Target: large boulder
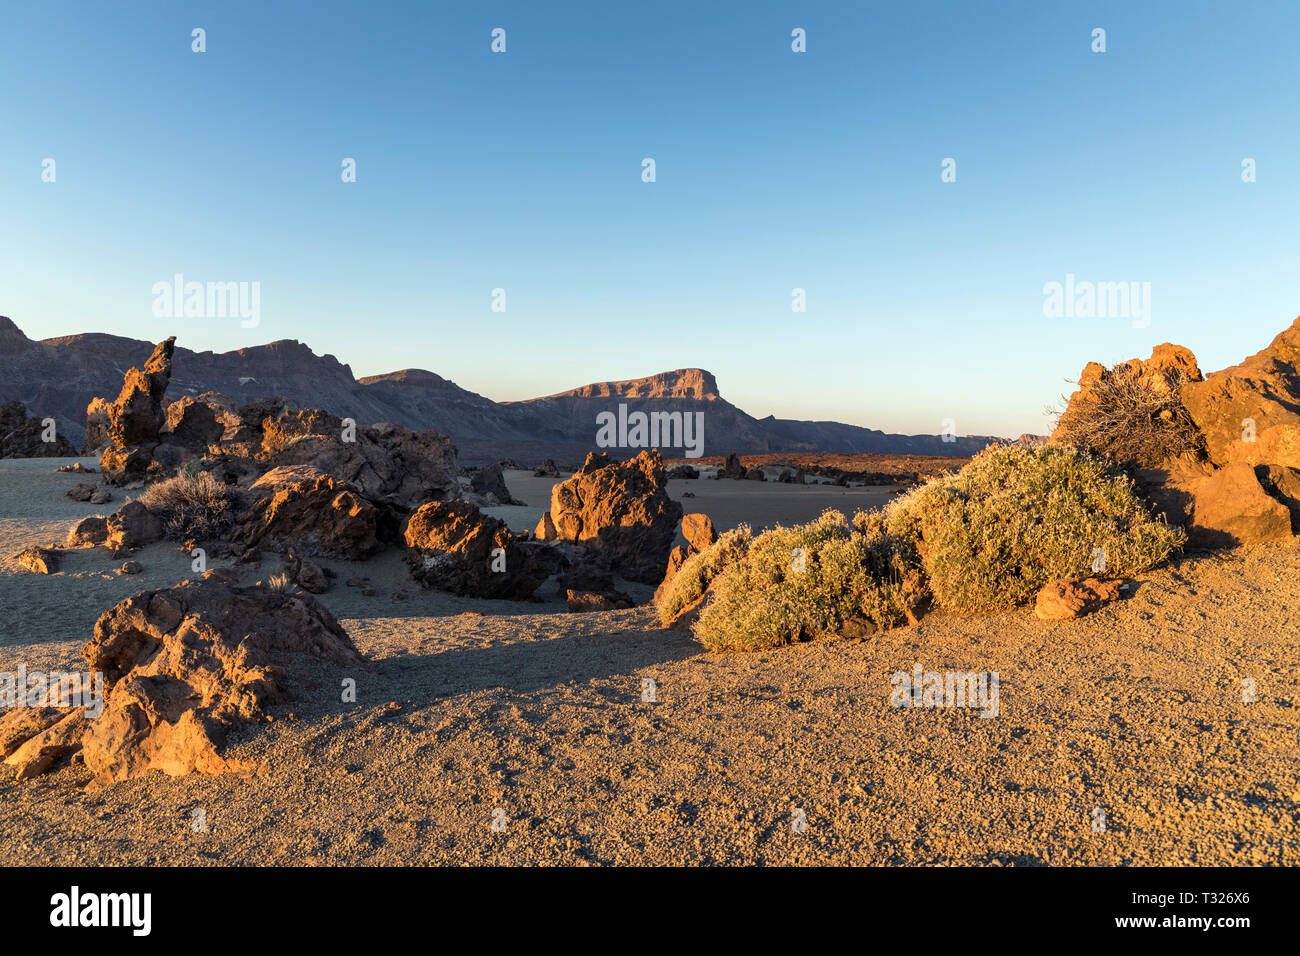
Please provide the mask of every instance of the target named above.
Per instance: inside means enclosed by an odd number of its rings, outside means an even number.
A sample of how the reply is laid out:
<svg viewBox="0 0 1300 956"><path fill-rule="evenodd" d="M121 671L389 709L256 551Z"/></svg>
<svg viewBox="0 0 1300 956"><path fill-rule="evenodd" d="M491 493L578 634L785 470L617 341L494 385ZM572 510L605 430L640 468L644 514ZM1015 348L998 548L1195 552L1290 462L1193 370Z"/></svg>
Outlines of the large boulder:
<svg viewBox="0 0 1300 956"><path fill-rule="evenodd" d="M479 468L474 474L471 481L471 487L474 492L495 501L499 505L518 505L523 503L513 498L505 482L502 466L499 462Z"/></svg>
<svg viewBox="0 0 1300 956"><path fill-rule="evenodd" d="M471 597L523 600L528 598L553 570L540 552L546 546L525 542L513 535L501 520L482 514L479 508L466 500L425 503L410 516L404 531L412 577L424 585Z"/></svg>
<svg viewBox="0 0 1300 956"><path fill-rule="evenodd" d="M233 540L245 548L262 547L280 551L293 551L306 555L324 555L360 561L379 550L380 515L375 506L353 486L311 466L278 466L260 477L251 487L252 504L233 535Z"/></svg>
<svg viewBox="0 0 1300 956"><path fill-rule="evenodd" d="M44 440L51 432L42 419L37 417L28 417L26 407L22 402L11 401L0 404L0 458L72 457L77 454L76 449L67 439L57 433L57 428L52 434L53 441Z"/></svg>
<svg viewBox="0 0 1300 956"><path fill-rule="evenodd" d="M1270 494L1261 482L1255 468L1245 463L1235 463L1199 476L1176 472L1170 484L1175 491L1186 492L1190 505L1190 519L1187 523L1190 546L1212 548L1269 543L1289 543L1293 540L1291 510L1287 504Z"/></svg>
<svg viewBox="0 0 1300 956"><path fill-rule="evenodd" d="M1184 389L1183 402L1203 434L1210 459L1218 466L1240 461L1250 465L1269 464L1300 468L1300 321L1299 317L1289 328L1278 335L1268 347L1235 366L1210 374L1201 382L1189 385Z"/></svg>
<svg viewBox="0 0 1300 956"><path fill-rule="evenodd" d="M127 371L120 394L107 410L108 426L108 443L101 453L100 467L106 481L112 484L121 484L140 478L160 476L161 472L154 460L154 453L159 443L159 432L165 420L164 395L170 379L175 336L158 343L143 369L132 367Z"/></svg>
<svg viewBox="0 0 1300 956"><path fill-rule="evenodd" d="M105 546L113 551L132 550L161 540L164 535L164 528L161 520L139 501L129 501L107 519Z"/></svg>
<svg viewBox="0 0 1300 956"><path fill-rule="evenodd" d="M100 616L83 654L90 671L103 673L107 691L104 713L88 723L81 749L86 766L103 782L134 777L154 770L174 775L243 769L222 756L228 732L264 718L267 706L305 698L309 692L321 693L320 671L339 668L360 669L366 663L331 612L310 597L263 586L235 587L214 571L202 578L165 590L146 591L124 600Z"/></svg>
<svg viewBox="0 0 1300 956"><path fill-rule="evenodd" d="M69 530L65 543L65 547L72 548L92 547L105 544L108 536L108 522L106 517L101 515L94 515L83 518Z"/></svg>
<svg viewBox="0 0 1300 956"><path fill-rule="evenodd" d="M1208 548L1292 541L1300 528L1300 322L1299 318L1268 347L1235 366L1203 377L1190 350L1170 344L1159 345L1146 362L1134 359L1108 370L1095 362L1086 367L1051 440L1070 441L1079 420L1095 415L1099 395L1117 385L1136 384L1168 425L1192 431L1194 450L1156 462L1118 454L1132 465L1145 494L1170 521L1188 530L1190 546ZM1120 448L1140 447L1124 438L1128 422L1117 422L1111 429ZM1149 423L1154 435L1162 425L1158 420Z"/></svg>
<svg viewBox="0 0 1300 956"><path fill-rule="evenodd" d="M233 438L242 422L233 400L217 392L206 392L196 396L186 396L170 403L166 409L165 420L160 430L161 437L188 450L202 453L224 438Z"/></svg>
<svg viewBox="0 0 1300 956"><path fill-rule="evenodd" d="M558 540L582 544L616 573L629 580L658 585L671 550L683 507L667 495L664 465L658 452L644 451L628 462L615 461L605 454L589 454L583 466L571 478L553 487L550 515Z"/></svg>

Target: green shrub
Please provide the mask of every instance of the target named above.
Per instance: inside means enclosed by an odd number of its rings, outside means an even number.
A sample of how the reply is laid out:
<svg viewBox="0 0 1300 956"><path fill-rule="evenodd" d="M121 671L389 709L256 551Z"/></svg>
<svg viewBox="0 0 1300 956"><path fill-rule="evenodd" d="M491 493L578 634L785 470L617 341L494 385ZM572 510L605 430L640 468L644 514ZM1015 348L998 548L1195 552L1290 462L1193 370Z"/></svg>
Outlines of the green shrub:
<svg viewBox="0 0 1300 956"><path fill-rule="evenodd" d="M707 548L689 557L671 580L665 593L660 598L658 608L661 621L665 626L685 608L702 596L714 579L727 567L744 555L751 542L752 534L749 525L741 525L736 528L721 534L715 542Z"/></svg>
<svg viewBox="0 0 1300 956"><path fill-rule="evenodd" d="M236 511L236 502L229 488L207 472L192 473L187 469L173 477L152 485L139 497L139 501L162 520L166 536L179 540L216 538L226 533L233 524Z"/></svg>
<svg viewBox="0 0 1300 956"><path fill-rule="evenodd" d="M1070 448L997 446L983 450L959 473L931 481L887 506L884 519L890 534L915 541L936 604L950 610L971 611L1006 608L1030 601L1044 584L1057 577L1089 575L1098 548L1105 554L1105 576L1128 576L1149 570L1185 542L1185 534L1154 518L1129 479L1112 464Z"/></svg>
<svg viewBox="0 0 1300 956"><path fill-rule="evenodd" d="M714 599L697 621L694 633L711 650L764 649L835 633L850 619L866 618L882 629L903 622L916 596L906 580L915 576L915 553L909 542L894 540L879 517L860 513L850 526L842 513L829 510L811 523L790 528L777 527L755 537L744 554L723 571L714 584Z"/></svg>

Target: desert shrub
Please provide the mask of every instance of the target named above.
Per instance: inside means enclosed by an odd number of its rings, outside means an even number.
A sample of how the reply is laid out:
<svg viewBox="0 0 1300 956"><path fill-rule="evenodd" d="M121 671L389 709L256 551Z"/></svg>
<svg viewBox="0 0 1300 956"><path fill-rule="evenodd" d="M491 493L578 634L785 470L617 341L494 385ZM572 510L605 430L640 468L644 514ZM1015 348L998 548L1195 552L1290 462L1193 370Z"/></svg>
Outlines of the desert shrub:
<svg viewBox="0 0 1300 956"><path fill-rule="evenodd" d="M714 599L696 622L695 635L710 650L764 649L835 633L850 619L866 618L882 629L905 621L914 593L906 579L915 576L915 553L909 541L897 541L878 516L859 514L851 525L840 512L828 511L811 523L790 528L777 527L755 537L744 554L723 571L714 584Z"/></svg>
<svg viewBox="0 0 1300 956"><path fill-rule="evenodd" d="M188 469L175 476L150 486L138 499L161 519L167 536L177 540L219 538L231 528L236 512L236 503L230 488L207 472L192 473Z"/></svg>
<svg viewBox="0 0 1300 956"><path fill-rule="evenodd" d="M1181 457L1200 458L1205 454L1204 438L1179 397L1187 377L1179 370L1171 370L1172 382L1150 377L1135 376L1127 366L1121 364L1088 385L1087 391L1095 400L1076 400L1059 410L1053 440L1089 453L1148 468L1157 468L1169 461Z"/></svg>
<svg viewBox="0 0 1300 956"><path fill-rule="evenodd" d="M752 539L752 533L749 525L741 525L736 528L721 534L715 542L707 548L689 557L671 580L665 592L660 598L658 608L661 621L665 626L685 608L702 596L714 579L727 567L744 555Z"/></svg>
<svg viewBox="0 0 1300 956"><path fill-rule="evenodd" d="M1098 548L1105 557L1105 576L1128 576L1151 569L1184 543L1185 534L1154 518L1129 479L1112 463L1066 447L995 446L982 451L960 472L931 481L888 505L883 519L890 534L915 541L934 600L943 608L966 611L1006 608L1030 601L1044 584L1058 577L1091 574Z"/></svg>

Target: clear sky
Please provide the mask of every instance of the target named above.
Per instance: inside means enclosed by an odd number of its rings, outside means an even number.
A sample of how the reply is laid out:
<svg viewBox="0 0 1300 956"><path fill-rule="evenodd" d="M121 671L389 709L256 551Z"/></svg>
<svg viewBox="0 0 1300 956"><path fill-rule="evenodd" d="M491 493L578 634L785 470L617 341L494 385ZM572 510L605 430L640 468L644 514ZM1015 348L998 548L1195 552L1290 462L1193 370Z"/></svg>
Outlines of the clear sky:
<svg viewBox="0 0 1300 956"><path fill-rule="evenodd" d="M1170 340L1192 347L1208 371L1258 350L1300 313L1300 2L888 3L554 3L96 2L4 3L0 18L0 308L34 338L97 330L219 351L292 337L350 364L357 376L422 366L500 401L534 397L587 383L697 365L715 372L723 395L754 415L840 420L900 432L937 432L952 417L960 433L1013 435L1047 428L1043 412L1089 359L1115 363ZM236 318L156 318L152 287L179 272L188 280L260 282L261 325L244 329ZM1043 285L1066 278L1151 283L1150 327L1123 318L1045 317ZM357 160L357 182L340 181L343 158ZM793 28L806 29L807 53L791 52ZM807 313L791 312L793 288L806 289ZM491 52L491 30L506 29L506 53ZM192 28L206 29L206 53L192 53ZM492 289L506 289L506 313L491 312ZM956 182L941 182L941 162L956 159ZM1242 182L1242 159L1255 159L1257 182ZM56 160L56 182L41 182L43 159ZM641 181L644 157L656 160L656 182ZM1106 29L1106 53L1092 52L1095 27Z"/></svg>

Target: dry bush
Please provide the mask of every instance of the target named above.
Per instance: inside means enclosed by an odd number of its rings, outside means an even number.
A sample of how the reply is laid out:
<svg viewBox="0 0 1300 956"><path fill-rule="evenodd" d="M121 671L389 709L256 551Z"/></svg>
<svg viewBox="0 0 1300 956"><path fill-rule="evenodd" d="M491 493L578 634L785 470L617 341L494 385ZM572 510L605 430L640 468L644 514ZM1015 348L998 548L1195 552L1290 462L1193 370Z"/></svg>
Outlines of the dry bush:
<svg viewBox="0 0 1300 956"><path fill-rule="evenodd" d="M1126 366L1120 365L1090 384L1086 390L1095 400L1077 400L1072 403L1063 396L1064 408L1048 409L1057 413L1055 440L1085 452L1145 468L1157 468L1172 460L1184 457L1199 459L1205 455L1204 439L1181 400L1180 393L1186 380L1181 371L1175 371L1175 380L1167 389L1155 387L1154 383L1134 376Z"/></svg>
<svg viewBox="0 0 1300 956"><path fill-rule="evenodd" d="M236 512L236 501L229 487L206 472L194 473L188 470L151 486L140 496L139 501L161 518L167 536L176 540L209 539L223 536L233 524Z"/></svg>

